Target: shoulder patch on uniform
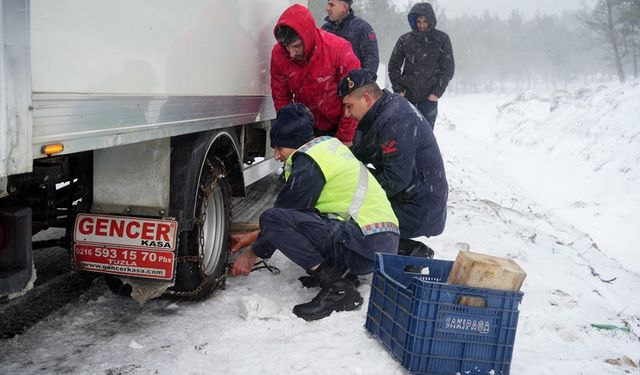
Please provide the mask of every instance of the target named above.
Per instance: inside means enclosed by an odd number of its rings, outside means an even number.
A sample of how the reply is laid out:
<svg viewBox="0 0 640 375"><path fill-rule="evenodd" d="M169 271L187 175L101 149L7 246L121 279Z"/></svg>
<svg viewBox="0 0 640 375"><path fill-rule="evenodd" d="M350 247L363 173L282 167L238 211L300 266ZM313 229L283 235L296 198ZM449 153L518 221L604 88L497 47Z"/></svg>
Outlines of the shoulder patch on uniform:
<svg viewBox="0 0 640 375"><path fill-rule="evenodd" d="M388 142L380 145L381 149L383 154L389 154L397 151L397 142L396 140L392 140Z"/></svg>
<svg viewBox="0 0 640 375"><path fill-rule="evenodd" d="M368 36L369 40L374 41L378 40L377 39L377 37L375 33L373 32L369 33Z"/></svg>

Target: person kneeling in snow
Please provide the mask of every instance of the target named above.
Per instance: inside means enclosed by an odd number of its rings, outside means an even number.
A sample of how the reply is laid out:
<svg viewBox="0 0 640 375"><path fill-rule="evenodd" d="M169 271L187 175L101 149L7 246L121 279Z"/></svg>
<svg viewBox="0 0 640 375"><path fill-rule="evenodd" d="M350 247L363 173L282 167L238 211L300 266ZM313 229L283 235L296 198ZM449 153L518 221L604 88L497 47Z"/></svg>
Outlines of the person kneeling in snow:
<svg viewBox="0 0 640 375"><path fill-rule="evenodd" d="M280 109L270 132L271 145L275 150L275 158L285 163L284 172L285 183L278 195L273 208L267 209L259 218L260 231L231 235L231 251L236 252L245 247L250 247L236 259L231 272L233 276L248 275L258 258L270 258L277 249L307 272L300 280L305 287L321 287L320 292L309 302L297 305L293 309L294 314L306 320L316 320L328 316L334 311L354 310L362 304L363 300L356 288L359 284L357 276L373 272L375 252L397 253L399 237L398 221L383 189L363 164L359 162L345 145L336 138L326 136L313 138L313 116L303 104L290 104Z"/></svg>
<svg viewBox="0 0 640 375"><path fill-rule="evenodd" d="M342 98L347 117L353 117L359 121L352 147L353 154L362 162L373 167L372 172L385 191L400 222L400 240L398 254L430 258L434 257L434 251L422 243L411 238L422 236L432 237L442 233L445 226L447 211L448 185L443 160L435 137L431 128L425 119L405 98L381 89L376 82L377 77L375 72L365 69L358 69L352 71L339 82L338 95Z"/></svg>

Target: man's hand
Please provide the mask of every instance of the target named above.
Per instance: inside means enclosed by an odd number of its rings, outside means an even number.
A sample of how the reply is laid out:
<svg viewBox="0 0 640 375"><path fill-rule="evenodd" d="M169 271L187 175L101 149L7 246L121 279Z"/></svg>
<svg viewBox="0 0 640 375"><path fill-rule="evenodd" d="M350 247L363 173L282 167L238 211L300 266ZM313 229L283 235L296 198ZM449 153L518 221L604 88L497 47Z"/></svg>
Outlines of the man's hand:
<svg viewBox="0 0 640 375"><path fill-rule="evenodd" d="M439 97L434 94L430 94L427 98L429 101L436 102L439 100Z"/></svg>
<svg viewBox="0 0 640 375"><path fill-rule="evenodd" d="M258 235L260 231L256 230L257 231L242 233L234 234L230 235L229 240L230 238L230 244L229 244L231 252L236 252L245 247L252 245L257 239Z"/></svg>
<svg viewBox="0 0 640 375"><path fill-rule="evenodd" d="M405 96L405 92L403 90L402 92L398 92L397 94L404 97Z"/></svg>
<svg viewBox="0 0 640 375"><path fill-rule="evenodd" d="M244 275L245 276L249 275L256 261L256 256L250 248L247 251L238 256L234 263L231 271L231 275L234 276Z"/></svg>
<svg viewBox="0 0 640 375"><path fill-rule="evenodd" d="M345 146L350 147L351 147L353 143L351 141L349 142L343 142L345 141L342 142Z"/></svg>

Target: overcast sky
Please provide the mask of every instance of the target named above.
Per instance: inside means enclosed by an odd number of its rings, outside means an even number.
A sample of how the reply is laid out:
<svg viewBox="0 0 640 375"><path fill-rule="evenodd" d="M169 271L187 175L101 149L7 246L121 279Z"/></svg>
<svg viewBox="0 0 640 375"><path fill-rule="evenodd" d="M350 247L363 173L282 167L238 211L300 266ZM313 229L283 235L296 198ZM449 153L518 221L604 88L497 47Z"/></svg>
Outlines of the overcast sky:
<svg viewBox="0 0 640 375"><path fill-rule="evenodd" d="M465 14L478 15L482 14L487 10L491 13L502 17L510 14L512 10L519 10L527 17L534 16L538 10L542 13L551 14L559 14L564 11L581 9L583 2L590 6L595 0L439 0L438 4L441 8L445 9L448 17L457 17ZM394 0L399 4L413 4L419 2L412 0Z"/></svg>

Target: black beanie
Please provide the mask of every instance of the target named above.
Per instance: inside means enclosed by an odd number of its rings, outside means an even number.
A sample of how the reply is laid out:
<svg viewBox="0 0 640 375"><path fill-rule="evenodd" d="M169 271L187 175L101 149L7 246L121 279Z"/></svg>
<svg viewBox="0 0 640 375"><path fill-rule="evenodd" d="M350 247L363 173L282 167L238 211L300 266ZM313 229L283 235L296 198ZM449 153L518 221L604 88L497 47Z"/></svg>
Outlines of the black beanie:
<svg viewBox="0 0 640 375"><path fill-rule="evenodd" d="M280 147L284 147L296 149L303 145L314 138L313 125L313 116L306 106L298 103L294 103L281 108L277 113L277 117L272 126L270 132L271 148Z"/></svg>

